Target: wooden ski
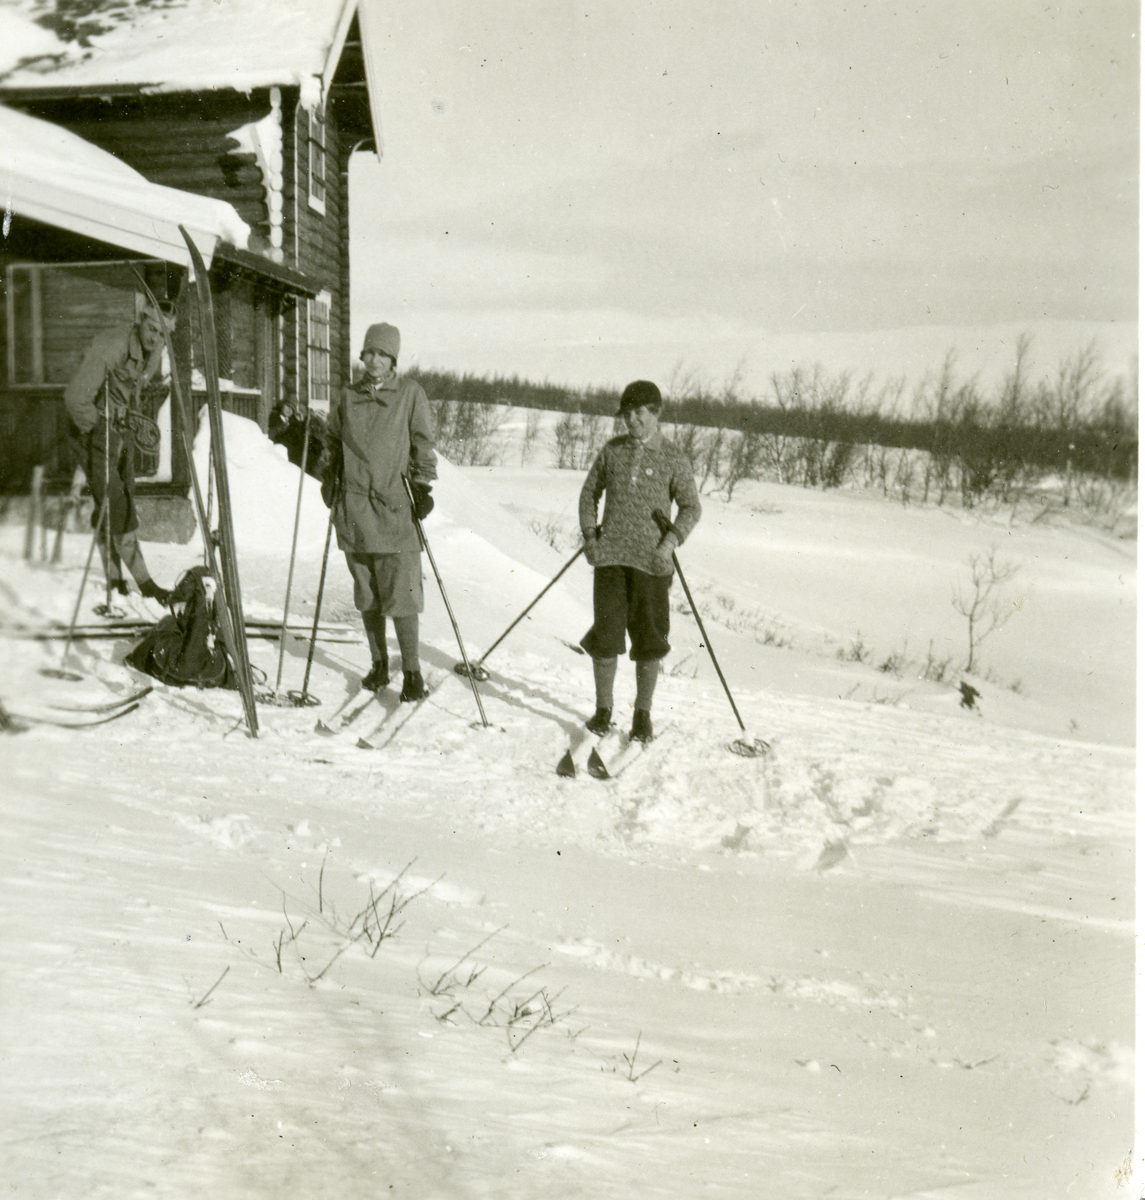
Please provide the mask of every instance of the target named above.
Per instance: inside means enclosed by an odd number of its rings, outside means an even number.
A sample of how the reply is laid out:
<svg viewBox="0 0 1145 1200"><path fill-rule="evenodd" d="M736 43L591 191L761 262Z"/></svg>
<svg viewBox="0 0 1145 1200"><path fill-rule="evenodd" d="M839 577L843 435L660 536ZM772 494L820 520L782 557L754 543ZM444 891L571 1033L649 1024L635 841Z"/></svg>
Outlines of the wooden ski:
<svg viewBox="0 0 1145 1200"><path fill-rule="evenodd" d="M177 371L174 347L170 331L164 322L163 330L170 368L172 397L179 415L180 434L191 478L193 497L196 515L203 541L207 569L216 582L224 599L223 604L217 608L220 629L228 655L239 679L239 643L232 625L231 609L226 601L226 578L219 561L219 548L213 536L193 454L194 420L191 408L183 394ZM254 708L253 686L250 690L250 705L240 686L247 723L252 736L257 736L257 715ZM158 312L158 302L141 273L136 269L135 274L153 306ZM241 647L245 657L246 644L244 640Z"/></svg>
<svg viewBox="0 0 1145 1200"><path fill-rule="evenodd" d="M203 355L203 367L211 432L211 454L212 474L218 499L219 523L219 552L224 603L219 622L228 648L231 653L250 736L258 737L258 723L252 674L248 655L227 471L221 399L218 383L217 345L212 294L207 270L199 249L184 227L178 226L189 251L194 271Z"/></svg>

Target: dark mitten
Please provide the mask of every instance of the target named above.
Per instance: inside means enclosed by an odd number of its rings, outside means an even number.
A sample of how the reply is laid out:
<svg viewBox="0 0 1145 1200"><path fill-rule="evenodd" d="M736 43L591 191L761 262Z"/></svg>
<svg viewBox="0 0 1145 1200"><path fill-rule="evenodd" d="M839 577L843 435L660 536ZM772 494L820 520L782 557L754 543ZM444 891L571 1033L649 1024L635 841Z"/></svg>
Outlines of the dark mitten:
<svg viewBox="0 0 1145 1200"><path fill-rule="evenodd" d="M415 517L420 521L426 518L434 508L434 503L429 486L419 483L412 483L410 487L413 498L413 509Z"/></svg>
<svg viewBox="0 0 1145 1200"><path fill-rule="evenodd" d="M343 468L343 460L340 444L335 448L327 447L327 454L321 465L320 472L322 499L328 508L332 506L338 487Z"/></svg>

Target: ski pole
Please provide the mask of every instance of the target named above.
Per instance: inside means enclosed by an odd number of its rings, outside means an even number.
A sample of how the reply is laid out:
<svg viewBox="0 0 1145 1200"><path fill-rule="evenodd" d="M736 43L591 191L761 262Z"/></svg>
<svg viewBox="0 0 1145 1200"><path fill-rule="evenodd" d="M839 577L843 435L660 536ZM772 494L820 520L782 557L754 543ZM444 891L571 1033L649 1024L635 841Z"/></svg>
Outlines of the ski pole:
<svg viewBox="0 0 1145 1200"><path fill-rule="evenodd" d="M297 498L290 558L284 603L275 688L276 696L281 685L286 640L288 616L297 545L309 447L309 437L312 409L307 403L300 471L300 479Z"/></svg>
<svg viewBox="0 0 1145 1200"><path fill-rule="evenodd" d="M519 615L481 657L471 665L460 661L453 669L459 676L470 672L478 680L488 679L488 671L484 668L483 663L501 643L559 580L585 550L586 546L582 545L530 604Z"/></svg>
<svg viewBox="0 0 1145 1200"><path fill-rule="evenodd" d="M446 593L445 587L420 520L415 513L414 500L409 479L403 473L402 478L411 506L411 514L420 542L426 553L434 574L460 650L463 662L481 718L483 727L488 729L489 725L476 685L476 681L466 653L461 634Z"/></svg>
<svg viewBox="0 0 1145 1200"><path fill-rule="evenodd" d="M60 668L44 668L41 673L48 677L78 681L82 676L66 670L64 666L68 658L76 627L83 596L95 551L107 513L107 495L101 505L82 576L81 581L60 662Z"/></svg>
<svg viewBox="0 0 1145 1200"><path fill-rule="evenodd" d="M298 707L314 706L321 702L315 697L310 696L307 689L315 650L330 549L334 524L335 510L343 482L339 475L331 501L319 582L315 603L315 611L302 688L301 691L288 691L288 698Z"/></svg>
<svg viewBox="0 0 1145 1200"><path fill-rule="evenodd" d="M711 642L677 557L673 549L672 562L677 573L706 647L741 731L746 735L747 731L718 661ZM664 513L654 509L652 516L663 533L672 532L679 536L674 526ZM736 751L747 756L766 752L767 744L760 739L756 739L757 746L752 746L745 743L736 743L743 748Z"/></svg>
<svg viewBox="0 0 1145 1200"><path fill-rule="evenodd" d="M104 387L104 423L105 427L104 440L105 461L104 468L104 506L107 519L104 527L105 547L105 601L106 615L112 616L111 593L111 551L112 547L110 503L110 427L111 419L109 385L105 378Z"/></svg>

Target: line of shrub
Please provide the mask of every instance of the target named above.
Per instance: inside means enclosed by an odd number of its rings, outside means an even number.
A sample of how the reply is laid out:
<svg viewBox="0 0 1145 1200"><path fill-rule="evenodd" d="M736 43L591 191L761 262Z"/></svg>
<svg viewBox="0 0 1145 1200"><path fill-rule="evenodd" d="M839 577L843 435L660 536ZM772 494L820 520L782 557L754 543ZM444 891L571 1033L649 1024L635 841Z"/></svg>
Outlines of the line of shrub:
<svg viewBox="0 0 1145 1200"><path fill-rule="evenodd" d="M1062 362L1055 376L1033 380L1029 375L1030 337L1024 336L1017 341L1014 366L991 392L975 378L957 379L953 352L907 396L905 380L892 380L876 389L871 376L857 380L849 373L830 375L817 368L797 368L773 375L768 398L743 398L735 380L717 393L689 378L675 380L667 387L662 422L733 431L749 440L797 439L825 447L815 485L829 486L841 479L855 447L873 445L928 453L940 476L956 463L964 492L973 496L996 490L1036 469L1135 481L1138 455L1136 380L1108 377L1092 344ZM618 411L619 391L607 389L580 390L508 377L412 370L432 398L448 402L502 405L611 417Z"/></svg>

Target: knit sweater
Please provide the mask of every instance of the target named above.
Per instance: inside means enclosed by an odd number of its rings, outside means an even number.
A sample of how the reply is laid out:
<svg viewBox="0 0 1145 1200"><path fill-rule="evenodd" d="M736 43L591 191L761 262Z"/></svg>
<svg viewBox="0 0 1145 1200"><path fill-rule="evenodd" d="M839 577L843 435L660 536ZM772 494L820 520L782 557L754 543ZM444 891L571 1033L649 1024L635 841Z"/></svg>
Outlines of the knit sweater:
<svg viewBox="0 0 1145 1200"><path fill-rule="evenodd" d="M580 495L579 518L586 540L596 530L599 498L606 496L594 566L628 566L650 574L672 574L672 565L654 553L663 536L652 514L656 509L673 520L679 540L669 538L669 546L684 540L699 521L702 512L690 462L685 454L657 430L645 444L629 434L611 439L600 452L589 471ZM672 502L678 507L673 519Z"/></svg>

